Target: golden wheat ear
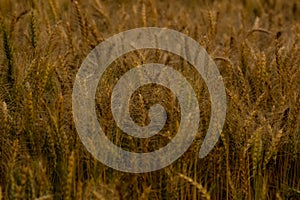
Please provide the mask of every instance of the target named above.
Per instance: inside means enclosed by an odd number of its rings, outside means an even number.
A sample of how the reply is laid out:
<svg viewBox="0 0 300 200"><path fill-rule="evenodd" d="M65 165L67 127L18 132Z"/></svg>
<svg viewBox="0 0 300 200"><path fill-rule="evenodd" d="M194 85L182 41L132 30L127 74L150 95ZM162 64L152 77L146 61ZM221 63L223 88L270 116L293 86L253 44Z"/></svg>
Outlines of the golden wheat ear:
<svg viewBox="0 0 300 200"><path fill-rule="evenodd" d="M35 15L34 11L32 11L30 17L30 24L29 28L31 41L31 44L34 49L36 49L37 45L37 24Z"/></svg>

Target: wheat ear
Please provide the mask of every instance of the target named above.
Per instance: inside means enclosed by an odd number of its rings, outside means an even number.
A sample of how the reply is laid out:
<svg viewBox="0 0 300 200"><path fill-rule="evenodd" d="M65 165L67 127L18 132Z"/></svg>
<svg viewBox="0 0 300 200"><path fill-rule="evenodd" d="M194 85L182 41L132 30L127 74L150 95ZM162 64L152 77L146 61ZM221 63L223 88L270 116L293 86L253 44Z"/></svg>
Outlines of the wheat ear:
<svg viewBox="0 0 300 200"><path fill-rule="evenodd" d="M202 184L195 181L189 177L185 176L184 174L178 173L179 177L185 180L189 183L197 188L201 193L203 198L207 200L210 200L211 199L210 195L206 189L206 188L202 186Z"/></svg>

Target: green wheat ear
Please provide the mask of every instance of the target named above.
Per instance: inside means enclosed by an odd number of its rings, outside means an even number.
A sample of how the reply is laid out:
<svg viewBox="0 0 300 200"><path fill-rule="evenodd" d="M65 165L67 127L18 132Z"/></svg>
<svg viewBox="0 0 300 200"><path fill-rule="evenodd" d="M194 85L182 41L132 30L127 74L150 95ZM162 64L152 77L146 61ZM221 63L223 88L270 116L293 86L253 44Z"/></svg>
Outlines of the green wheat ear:
<svg viewBox="0 0 300 200"><path fill-rule="evenodd" d="M2 27L3 35L3 42L4 50L7 61L7 81L10 86L13 87L14 83L13 70L13 50L11 44L10 38L6 29L3 25Z"/></svg>

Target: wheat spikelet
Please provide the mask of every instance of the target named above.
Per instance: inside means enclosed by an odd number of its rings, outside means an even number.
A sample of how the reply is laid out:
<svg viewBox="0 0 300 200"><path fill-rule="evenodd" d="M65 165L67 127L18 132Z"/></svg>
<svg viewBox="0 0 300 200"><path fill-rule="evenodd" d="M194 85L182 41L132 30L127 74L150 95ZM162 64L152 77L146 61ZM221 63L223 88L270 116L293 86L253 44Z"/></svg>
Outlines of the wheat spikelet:
<svg viewBox="0 0 300 200"><path fill-rule="evenodd" d="M221 139L223 143L225 150L225 152L229 152L229 145L225 136L223 132L221 132Z"/></svg>
<svg viewBox="0 0 300 200"><path fill-rule="evenodd" d="M277 192L276 195L276 199L279 200L283 200L281 196L280 197L280 193Z"/></svg>
<svg viewBox="0 0 300 200"><path fill-rule="evenodd" d="M36 65L37 59L35 59L37 58L33 59L28 67L26 68L24 77L22 83L22 85L26 85L26 82L27 84L34 73L36 69Z"/></svg>
<svg viewBox="0 0 300 200"><path fill-rule="evenodd" d="M57 76L60 83L63 84L64 84L64 80L68 80L69 76L68 63L68 57L70 54L70 53L68 50L65 55L61 56L60 54L58 57L58 65L54 66L54 70Z"/></svg>
<svg viewBox="0 0 300 200"><path fill-rule="evenodd" d="M58 95L58 106L57 121L57 125L59 133L59 137L61 137L61 146L62 150L61 150L64 155L68 155L69 153L69 148L68 148L71 141L69 141L69 139L65 133L64 128L64 120L65 122L64 116L65 112L64 107L64 98L62 94L60 92Z"/></svg>
<svg viewBox="0 0 300 200"><path fill-rule="evenodd" d="M17 17L16 12L14 12L11 19L10 26L10 33L9 34L10 38L13 38L15 33L15 29L17 21Z"/></svg>
<svg viewBox="0 0 300 200"><path fill-rule="evenodd" d="M51 28L50 35L48 42L47 50L46 52L46 56L50 55L54 50L55 52L55 38L56 40L55 36L57 35L57 31L60 26L59 27L60 23L59 22L55 24L54 28Z"/></svg>
<svg viewBox="0 0 300 200"><path fill-rule="evenodd" d="M152 20L153 26L157 27L158 25L157 21L158 23L158 14L156 5L154 0L150 0L150 2L152 10Z"/></svg>
<svg viewBox="0 0 300 200"><path fill-rule="evenodd" d="M26 167L22 167L21 170L21 175L20 180L18 186L20 189L20 191L18 193L18 198L21 199L32 199L32 197L30 197L30 188L27 187L29 177L28 179L28 168ZM27 191L28 191L28 193L24 193Z"/></svg>
<svg viewBox="0 0 300 200"><path fill-rule="evenodd" d="M92 193L97 200L105 200L105 197L101 194L94 190L93 189Z"/></svg>
<svg viewBox="0 0 300 200"><path fill-rule="evenodd" d="M5 27L4 26L2 27L3 33L3 43L5 54L7 61L7 81L11 88L13 88L14 82L14 78L13 71L14 69L13 50L12 48L10 39Z"/></svg>
<svg viewBox="0 0 300 200"><path fill-rule="evenodd" d="M267 92L263 92L256 100L254 106L254 111L256 111L261 103L265 101L267 96L266 93Z"/></svg>
<svg viewBox="0 0 300 200"><path fill-rule="evenodd" d="M29 124L32 126L34 123L35 116L34 111L33 95L32 90L30 87L29 83L27 83L28 89L27 95L26 98L26 105L28 113L29 120Z"/></svg>
<svg viewBox="0 0 300 200"><path fill-rule="evenodd" d="M52 68L54 67L49 65L51 64L47 64L47 65L42 75L41 80L41 86L39 88L39 95L40 97L43 93L45 89L49 76L50 73Z"/></svg>
<svg viewBox="0 0 300 200"><path fill-rule="evenodd" d="M241 189L241 193L242 195L246 195L248 192L249 185L248 184L248 178L247 174L248 168L246 165L246 153L242 152L240 154L239 164L240 168L239 173L240 171Z"/></svg>
<svg viewBox="0 0 300 200"><path fill-rule="evenodd" d="M12 40L15 36L16 32L16 25L19 20L25 15L28 13L28 10L26 10L17 15L17 13L15 12L13 13L10 23L9 35ZM0 20L1 23L1 19ZM1 18L1 15L0 17Z"/></svg>
<svg viewBox="0 0 300 200"><path fill-rule="evenodd" d="M185 180L189 183L197 188L201 193L203 198L209 200L211 199L210 195L207 191L206 188L201 185L202 184L195 181L189 177L185 176L184 174L178 173L179 177Z"/></svg>
<svg viewBox="0 0 300 200"><path fill-rule="evenodd" d="M247 82L245 78L246 70L248 65L247 56L246 45L244 41L241 46L241 52L240 57L241 55L240 61L241 59L241 65L237 65L237 74L239 75L239 79L241 84L242 92L241 94L246 101L246 103L249 103L249 94L248 89Z"/></svg>
<svg viewBox="0 0 300 200"><path fill-rule="evenodd" d="M82 12L79 5L78 1L74 1L74 4L76 12L77 18L80 28L81 34L83 38L84 43L86 42L88 34L87 32L87 28L86 23L82 14Z"/></svg>
<svg viewBox="0 0 300 200"><path fill-rule="evenodd" d="M32 90L30 87L29 82L28 85L28 91L26 97L25 103L26 101L26 108L25 106L28 116L28 122L27 120L28 125L27 130L28 128L28 138L31 145L30 144L31 151L32 153L36 151L35 146L36 148L34 136L33 134L35 130L35 109L33 99L33 95Z"/></svg>
<svg viewBox="0 0 300 200"><path fill-rule="evenodd" d="M138 11L138 6L135 4L133 4L132 7L132 11L135 18L137 18L138 14L136 13L138 13L137 9ZM139 24L138 20L135 20L135 22L134 26L137 27L139 26Z"/></svg>
<svg viewBox="0 0 300 200"><path fill-rule="evenodd" d="M262 133L264 127L262 126L258 128L257 128L253 134L251 135L250 139L246 140L246 143L242 152L241 153L240 162L242 167L240 171L241 171L242 191L244 195L248 196L249 197L246 197L251 199L251 184L250 180L251 176L250 165L250 161L248 155L248 151L251 147L252 145L252 167L253 175L256 175L258 162L261 160L261 154L262 150L261 145L261 138L260 134ZM253 118L252 117L250 113L250 118ZM257 111L253 111L254 114Z"/></svg>
<svg viewBox="0 0 300 200"><path fill-rule="evenodd" d="M34 199L36 200L53 200L53 198L54 200L53 195L47 195L37 198Z"/></svg>
<svg viewBox="0 0 300 200"><path fill-rule="evenodd" d="M227 84L231 86L232 84L233 86L233 65L232 61L228 58L224 57L214 57L214 60L218 60L223 61L226 63L226 71L228 75L228 77L226 81Z"/></svg>
<svg viewBox="0 0 300 200"><path fill-rule="evenodd" d="M215 36L216 36L217 28L217 19L218 13L210 10L208 13L209 19L209 26L210 24L209 28L210 27L209 31L210 39L213 40L214 40Z"/></svg>
<svg viewBox="0 0 300 200"><path fill-rule="evenodd" d="M296 72L291 75L291 79L290 83L295 83L296 80L299 79L300 73L300 67L299 67Z"/></svg>
<svg viewBox="0 0 300 200"><path fill-rule="evenodd" d="M54 149L53 158L58 158L62 156L62 155L66 155L65 152L65 147L63 147L64 144L62 140L63 135L61 133L59 129L58 118L58 117L53 114L52 109L50 109L48 103L47 105L43 99L42 102L50 118L50 121L52 126L50 126L52 130L51 129L50 134L53 134L53 137L51 135L51 139L52 137L54 142ZM56 163L56 161L54 161L54 166L58 165L60 163ZM51 140L50 145L52 142Z"/></svg>
<svg viewBox="0 0 300 200"><path fill-rule="evenodd" d="M243 130L246 135L247 138L248 134L248 130L251 124L252 122L253 124L253 120L254 118L257 114L258 110L256 109L254 109L249 115L245 121L243 126ZM248 142L247 140L246 143ZM250 145L249 143L248 145Z"/></svg>
<svg viewBox="0 0 300 200"><path fill-rule="evenodd" d="M283 83L285 71L283 64L284 66L282 55L282 51L281 53L282 48L279 40L281 36L281 34L283 33L279 32L276 34L275 43L275 53L276 69L275 69L277 74L278 84L280 86L280 90L281 94L284 94L285 92Z"/></svg>
<svg viewBox="0 0 300 200"><path fill-rule="evenodd" d="M243 108L244 106L240 103L239 96L230 91L229 89L225 88L226 92L226 93L235 106L237 107L238 111L242 113L244 109Z"/></svg>
<svg viewBox="0 0 300 200"><path fill-rule="evenodd" d="M82 187L83 189L83 183L80 181L78 181L76 188L76 199L79 199L77 200L83 199L83 192Z"/></svg>
<svg viewBox="0 0 300 200"><path fill-rule="evenodd" d="M75 154L76 153L72 152L69 158L68 163L68 172L66 181L65 192L65 199L68 200L72 199L73 193L72 195L73 189L74 174L75 170Z"/></svg>
<svg viewBox="0 0 300 200"><path fill-rule="evenodd" d="M55 148L56 144L55 146L55 140L54 136L55 137L49 125L48 124L46 135L47 142L48 146L46 147L48 147L47 152L49 152L49 154L47 155L49 159L51 159L52 163L51 161L51 166L53 166L53 168L56 168L57 164L57 156Z"/></svg>
<svg viewBox="0 0 300 200"><path fill-rule="evenodd" d="M147 19L146 6L143 0L142 3L141 13L143 26L146 27L147 25Z"/></svg>
<svg viewBox="0 0 300 200"><path fill-rule="evenodd" d="M256 95L257 93L258 95L263 88L262 85L263 87L262 72L262 59L260 54L259 53L255 56L256 58L256 66L257 66L255 71L256 77L260 80L254 83Z"/></svg>
<svg viewBox="0 0 300 200"><path fill-rule="evenodd" d="M64 122L64 98L61 92L58 95L58 125L60 129L62 126L62 124L60 123Z"/></svg>
<svg viewBox="0 0 300 200"><path fill-rule="evenodd" d="M2 126L4 134L5 134L9 127L8 125L9 121L9 118L7 105L5 101L3 101L2 104L1 109L2 107L3 119L3 126Z"/></svg>
<svg viewBox="0 0 300 200"><path fill-rule="evenodd" d="M141 196L138 198L141 200L147 200L151 197L149 197L152 190L150 185L149 187L143 185L143 192Z"/></svg>
<svg viewBox="0 0 300 200"><path fill-rule="evenodd" d="M34 49L37 47L37 31L36 20L35 15L33 10L31 13L30 20L30 24L29 29L30 27L29 31L30 31L31 44Z"/></svg>
<svg viewBox="0 0 300 200"><path fill-rule="evenodd" d="M92 22L90 26L90 29L93 37L96 39L97 43L101 43L104 39L105 38L101 37L96 27L96 24L94 20L92 20Z"/></svg>
<svg viewBox="0 0 300 200"><path fill-rule="evenodd" d="M56 2L52 0L48 0L49 6L50 4L50 9L53 16L55 23L58 19L57 14L57 7L55 3Z"/></svg>
<svg viewBox="0 0 300 200"><path fill-rule="evenodd" d="M104 16L107 21L110 19L109 14L108 14L106 9L105 8L102 3L101 4L99 0L96 0L95 2L96 6L94 8L103 16Z"/></svg>
<svg viewBox="0 0 300 200"><path fill-rule="evenodd" d="M280 52L281 45L280 44L279 39L281 35L281 32L279 32L276 34L275 43L275 56L277 68L277 73L280 74L282 73L282 58Z"/></svg>
<svg viewBox="0 0 300 200"><path fill-rule="evenodd" d="M263 83L263 86L265 86L265 84L269 83L269 74L267 70L267 64L266 57L265 53L263 53L261 54L260 71L260 76Z"/></svg>
<svg viewBox="0 0 300 200"><path fill-rule="evenodd" d="M73 38L70 24L69 23L68 21L66 24L66 32L68 44L70 50L73 56L74 54L75 56L75 48L73 42Z"/></svg>
<svg viewBox="0 0 300 200"><path fill-rule="evenodd" d="M254 177L255 176L257 176L257 171L259 163L261 159L262 149L262 145L261 136L263 129L263 127L259 127L253 134L253 150L252 155L253 165L252 169Z"/></svg>
<svg viewBox="0 0 300 200"><path fill-rule="evenodd" d="M9 176L10 188L11 188L8 192L10 199L16 199L14 198L19 192L17 190L17 186L15 180L13 172L14 167L15 167L17 156L19 149L19 140L17 139L13 141L12 148L11 147L12 151L10 159L9 157L9 162L7 163Z"/></svg>
<svg viewBox="0 0 300 200"><path fill-rule="evenodd" d="M283 130L279 130L277 134L273 139L272 141L272 145L267 152L265 158L264 157L263 170L265 171L268 164L273 157L275 161L276 160L276 156L278 148L278 146L280 142L283 135Z"/></svg>
<svg viewBox="0 0 300 200"><path fill-rule="evenodd" d="M30 193L31 198L35 198L36 197L35 184L35 178L33 174L33 172L31 168L28 168L27 177L28 181L28 185L31 195Z"/></svg>
<svg viewBox="0 0 300 200"><path fill-rule="evenodd" d="M214 60L221 60L226 62L230 64L231 66L232 64L232 63L229 58L221 57L214 57Z"/></svg>

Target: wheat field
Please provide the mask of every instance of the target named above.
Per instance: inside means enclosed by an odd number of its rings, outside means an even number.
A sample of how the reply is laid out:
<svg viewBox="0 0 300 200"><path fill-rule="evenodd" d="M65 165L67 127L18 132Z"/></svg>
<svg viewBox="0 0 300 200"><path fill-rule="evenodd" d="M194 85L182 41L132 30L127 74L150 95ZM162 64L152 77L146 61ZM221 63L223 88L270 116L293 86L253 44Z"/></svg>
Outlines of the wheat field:
<svg viewBox="0 0 300 200"><path fill-rule="evenodd" d="M137 1L125 0L32 0L22 1L0 0L0 182L0 199L34 199L38 200L59 199L137 199L142 200L151 199L210 199L214 200L233 199L277 200L285 199L293 200L300 199L300 5L299 0L282 1L278 0L241 0L187 0L172 1L142 0ZM208 90L202 78L189 63L178 56L161 50L147 49L131 52L118 58L105 72L97 87L96 102L97 116L100 124L109 139L115 144L129 151L142 152L150 152L168 144L177 132L180 121L180 106L171 91L158 85L145 85L133 94L130 104L131 115L137 124L143 126L149 123L148 109L155 103L163 105L168 114L167 122L162 131L154 137L139 140L126 134L115 124L110 108L110 99L113 87L124 73L140 64L155 62L171 66L185 76L192 86L198 98L201 119L197 136L193 143L183 156L167 167L157 171L138 174L124 173L108 167L98 161L89 153L81 142L75 128L72 111L72 90L76 75L82 62L89 52L101 42L117 33L139 27L159 27L173 29L185 34L197 41L204 48L216 63L225 83L227 98L227 116L221 137L212 151L203 159L198 159L198 152L208 128L210 116L210 102Z"/></svg>

